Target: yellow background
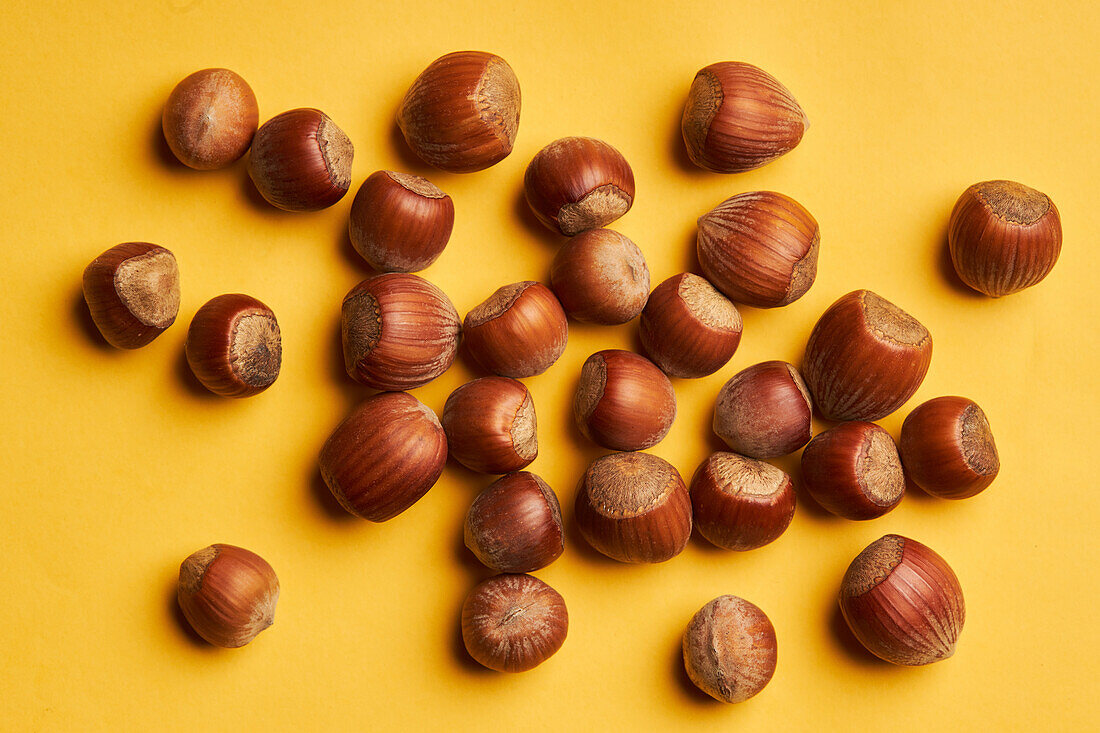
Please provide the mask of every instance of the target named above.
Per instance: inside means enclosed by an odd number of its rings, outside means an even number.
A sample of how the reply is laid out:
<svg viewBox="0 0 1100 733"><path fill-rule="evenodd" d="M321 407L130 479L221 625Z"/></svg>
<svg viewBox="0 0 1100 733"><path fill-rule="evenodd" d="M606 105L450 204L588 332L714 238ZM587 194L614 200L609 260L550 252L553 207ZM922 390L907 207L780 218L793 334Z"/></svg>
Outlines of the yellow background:
<svg viewBox="0 0 1100 733"><path fill-rule="evenodd" d="M8 2L0 13L0 145L5 276L0 315L4 504L0 514L0 654L4 728L40 730L139 729L770 729L981 730L1092 727L1097 710L1097 417L1096 274L1100 261L1097 4L997 2L812 3L518 2ZM296 106L326 110L356 143L353 187L379 167L424 173L453 196L458 215L450 247L424 275L446 290L462 314L504 282L545 278L558 240L538 227L520 198L523 167L542 145L566 134L602 137L627 155L637 178L636 206L614 226L641 245L656 283L693 265L694 219L731 194L765 187L793 195L818 218L823 235L818 279L802 300L774 312L744 309L745 337L732 363L708 379L675 382L681 411L671 433L655 450L688 476L715 444L708 428L713 397L731 374L765 358L798 361L816 316L845 291L869 287L918 316L935 335L932 367L913 403L881 422L895 434L911 406L942 393L977 399L991 420L1003 461L1002 475L984 495L958 503L910 495L895 512L870 523L845 523L802 502L790 530L770 547L743 554L717 551L696 538L679 558L658 566L627 567L594 556L570 529L568 552L539 575L564 594L571 616L570 636L558 655L531 673L508 676L482 671L465 656L456 629L463 595L484 573L460 545L464 509L489 479L452 467L417 506L383 526L352 519L336 508L316 474L316 454L330 431L366 392L346 379L336 330L342 296L366 273L345 239L349 197L320 214L284 214L263 204L252 191L243 165L201 174L175 165L160 138L160 108L177 80L208 65L231 67L252 83L264 118ZM835 593L848 562L864 545L890 531L912 536L942 553L964 583L968 615L955 658L925 669L892 668L856 648L835 611ZM504 55L522 81L523 109L514 154L486 172L461 176L429 171L409 154L391 121L403 91L433 58L466 47ZM1048 192L1062 212L1066 245L1052 275L1036 288L995 302L959 289L942 254L947 217L958 194L973 182L1004 176ZM719 60L749 60L778 76L802 103L813 125L796 151L756 172L724 177L688 167L677 125L688 86L698 68ZM178 563L212 541L240 544L269 559L283 583L274 626L243 651L214 650L182 627L173 599ZM103 249L132 239L172 248L181 264L183 299L177 324L142 351L117 353L94 337L79 294L82 268ZM242 402L211 397L190 379L181 353L188 321L210 296L248 292L272 306L284 331L284 371L272 390ZM739 707L716 704L690 690L679 660L679 634L698 607L724 592L742 595L768 612L779 636L779 669L765 692ZM596 349L634 345L635 324L614 328L572 326L568 350L548 373L529 380L539 415L540 456L532 467L559 492L571 528L575 482L597 451L571 429L569 404L582 361ZM473 372L460 363L416 395L434 409Z"/></svg>

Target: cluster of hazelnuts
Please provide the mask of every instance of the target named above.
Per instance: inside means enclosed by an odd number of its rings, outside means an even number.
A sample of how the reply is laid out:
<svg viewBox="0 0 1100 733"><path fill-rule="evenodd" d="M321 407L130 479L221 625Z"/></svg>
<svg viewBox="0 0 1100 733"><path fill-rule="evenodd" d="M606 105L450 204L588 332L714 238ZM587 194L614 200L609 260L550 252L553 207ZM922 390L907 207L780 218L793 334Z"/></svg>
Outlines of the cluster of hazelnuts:
<svg viewBox="0 0 1100 733"><path fill-rule="evenodd" d="M645 257L633 241L605 227L631 208L636 193L632 169L620 151L600 140L570 136L546 145L525 169L525 196L539 222L569 238L553 258L549 287L531 280L502 286L461 319L446 293L414 272L431 265L447 245L456 215L451 197L422 177L390 171L370 174L353 200L348 227L353 246L378 273L352 288L341 305L345 366L351 378L377 390L334 430L320 453L320 472L344 509L371 522L387 521L409 508L436 483L449 456L473 471L502 475L473 500L465 519L465 543L483 564L501 574L477 584L462 607L461 630L468 651L482 665L505 672L531 669L555 653L564 641L569 620L562 596L530 573L549 565L565 550L558 496L540 477L523 470L538 454L535 405L522 379L545 372L562 355L568 338L567 318L612 326L638 318L643 355L621 350L600 350L585 361L572 408L584 437L615 452L590 464L576 491L575 520L584 539L601 553L621 562L665 562L684 550L693 528L718 547L745 552L776 540L792 521L796 500L791 476L766 461L800 450L805 489L827 511L853 521L878 518L897 506L909 481L936 496L958 499L975 495L991 484L1000 465L988 420L976 402L957 396L938 397L919 406L904 420L899 443L874 422L899 409L916 393L931 363L932 337L919 320L869 289L845 294L822 314L809 337L801 369L779 360L753 365L732 376L717 394L712 429L731 449L709 455L687 484L673 465L645 451L664 439L677 413L672 378L696 378L715 373L735 355L743 329L736 303L762 308L783 307L804 295L815 280L820 238L816 220L802 205L784 194L765 191L734 195L698 219L697 255L703 276L681 272L652 289ZM353 147L347 136L318 109L292 109L259 126L255 98L244 80L226 69L191 74L172 91L163 118L165 137L177 157L192 168L221 168L251 150L248 172L264 199L283 209L303 211L329 207L349 190ZM841 583L840 606L856 637L874 654L899 665L925 664L951 656L966 613L958 580L940 556L915 540L889 534L860 552ZM449 172L481 171L509 155L518 129L521 90L510 65L493 54L460 51L435 60L411 85L396 118L409 147L427 163ZM681 127L689 158L708 171L735 172L757 168L796 147L807 125L802 109L784 86L760 68L732 61L701 69L689 90ZM1051 270L1062 242L1057 210L1046 195L1012 182L992 181L968 188L952 212L948 242L962 280L995 297L1035 284ZM279 584L268 563L245 549L216 544L190 556L180 569L179 601L188 619L205 639L223 646L243 646L271 622ZM147 343L174 321L179 302L178 273L170 251L132 242L105 252L85 271L85 292L94 320L111 343L128 349ZM684 663L693 682L718 700L743 701L767 685L776 667L776 633L763 610L728 594L704 606L690 622L683 640ZM187 357L197 377L215 393L241 398L270 386L279 372L280 337L273 313L248 295L225 295L202 307L187 334ZM407 391L428 383L450 368L461 340L486 375L452 392L439 417ZM813 437L814 407L836 425Z"/></svg>

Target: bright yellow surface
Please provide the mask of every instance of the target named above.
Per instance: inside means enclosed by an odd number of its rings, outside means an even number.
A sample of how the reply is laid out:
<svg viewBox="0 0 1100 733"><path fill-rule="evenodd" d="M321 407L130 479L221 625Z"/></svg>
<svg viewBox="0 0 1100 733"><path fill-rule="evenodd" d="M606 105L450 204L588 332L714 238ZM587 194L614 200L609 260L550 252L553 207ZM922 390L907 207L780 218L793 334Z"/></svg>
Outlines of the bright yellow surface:
<svg viewBox="0 0 1100 733"><path fill-rule="evenodd" d="M0 518L0 654L4 728L41 730L326 729L825 729L972 730L1089 728L1097 712L1097 418L1096 273L1099 267L1097 5L1089 0L1051 4L1004 2L804 3L516 2L185 2L9 2L0 13L4 291L0 306L4 505ZM284 215L257 200L241 163L226 171L197 174L171 162L160 136L160 107L179 78L208 65L233 67L252 84L264 119L295 106L325 109L356 143L354 186L379 167L425 173L453 196L458 214L451 245L426 274L465 312L506 281L546 278L556 241L529 216L521 197L522 169L541 145L575 133L608 139L631 160L637 179L637 205L615 226L642 246L656 283L693 265L694 219L731 194L764 187L792 194L818 218L823 232L819 276L807 296L780 311L744 310L745 337L732 363L710 378L675 383L681 411L669 437L654 450L689 476L715 443L709 432L711 402L725 378L766 358L798 361L814 319L840 294L866 286L903 306L930 327L936 342L931 371L912 404L882 422L895 436L909 407L939 394L964 394L984 405L1002 454L1003 474L985 494L961 503L910 495L895 512L868 524L836 520L803 502L789 531L773 545L744 555L717 551L696 538L679 558L659 566L626 567L594 556L571 529L567 554L539 575L563 593L571 613L570 635L560 654L530 674L485 673L466 657L455 629L463 595L484 573L461 546L461 517L488 478L453 468L415 508L383 526L350 519L334 506L316 472L316 454L329 432L365 393L344 375L336 338L341 298L365 273L344 235L350 197L318 214ZM941 552L965 587L968 617L955 658L926 669L893 668L855 648L838 620L834 595L850 558L887 531L913 536ZM495 51L511 62L522 84L523 110L515 152L489 171L463 176L428 171L411 157L391 121L404 89L432 58L465 47ZM1013 178L1049 193L1062 212L1066 246L1052 275L1038 287L996 302L954 286L942 254L947 217L957 195L974 181ZM696 70L718 60L749 60L777 75L802 103L813 124L796 151L759 171L727 177L686 165L677 123ZM83 266L108 246L124 240L157 241L177 253L184 296L177 324L146 349L125 353L107 348L90 333L79 290ZM212 541L240 544L269 559L283 583L274 626L243 651L214 650L183 629L173 601L178 563ZM190 317L207 298L232 290L254 294L274 308L284 331L284 372L270 391L242 402L210 397L189 379L181 349ZM781 661L764 693L739 707L712 703L689 689L679 659L679 634L701 604L727 592L761 605L777 628ZM570 396L583 360L596 349L634 345L632 324L615 328L573 327L567 353L547 374L529 380L539 414L541 454L532 467L559 492L571 527L575 482L597 451L570 427ZM435 409L473 373L460 363L416 395Z"/></svg>

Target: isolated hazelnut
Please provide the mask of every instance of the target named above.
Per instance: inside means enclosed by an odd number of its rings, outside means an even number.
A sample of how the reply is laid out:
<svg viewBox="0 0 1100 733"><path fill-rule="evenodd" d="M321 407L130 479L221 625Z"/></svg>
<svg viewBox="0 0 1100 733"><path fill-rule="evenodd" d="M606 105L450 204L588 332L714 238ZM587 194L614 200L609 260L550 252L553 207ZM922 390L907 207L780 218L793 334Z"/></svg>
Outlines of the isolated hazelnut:
<svg viewBox="0 0 1100 733"><path fill-rule="evenodd" d="M457 312L447 295L433 284L415 274L391 273L368 278L352 289L343 300L341 330L346 370L351 378L378 390L407 390L426 384L446 371L454 361L460 336L460 325Z"/></svg>
<svg viewBox="0 0 1100 733"><path fill-rule="evenodd" d="M465 544L484 565L498 571L512 573L532 572L548 565L558 558L564 550L564 536L559 502L555 493L540 477L525 471L505 475L493 483L475 498L466 516L464 527Z"/></svg>
<svg viewBox="0 0 1100 733"><path fill-rule="evenodd" d="M743 324L741 316L735 305L703 278L691 273L681 273L661 283L650 295L640 319L640 339L646 353L669 377L694 378L712 374L726 364L734 354L740 342Z"/></svg>
<svg viewBox="0 0 1100 733"><path fill-rule="evenodd" d="M932 355L932 338L927 329L917 320L897 306L869 290L857 290L840 298L819 318L808 340L802 370L815 402L824 417L833 420L877 420L897 410L914 394L926 375Z"/></svg>
<svg viewBox="0 0 1100 733"><path fill-rule="evenodd" d="M632 352L612 349L594 353L584 363L574 400L574 417L578 428L585 437L607 448L628 451L645 449L657 444L667 435L676 416L676 397L668 377L649 360Z"/></svg>
<svg viewBox="0 0 1100 733"><path fill-rule="evenodd" d="M812 405L806 385L798 371L791 365L782 361L768 361L751 366L734 375L721 389L716 402L713 423L714 432L735 452L754 458L774 458L794 452L807 443L812 436Z"/></svg>
<svg viewBox="0 0 1100 733"><path fill-rule="evenodd" d="M621 562L664 562L681 553L689 541L692 527L691 499L680 475L672 465L657 456L640 452L612 454L596 459L585 472L576 496L575 511L577 524L585 540L602 554Z"/></svg>
<svg viewBox="0 0 1100 733"><path fill-rule="evenodd" d="M928 493L942 498L961 499L973 496L986 489L997 476L1000 466L999 456L987 417L980 407L970 399L955 396L933 398L916 407L906 418L902 426L900 444L901 460L910 479Z"/></svg>
<svg viewBox="0 0 1100 733"><path fill-rule="evenodd" d="M500 672L522 672L534 668L555 654L564 643L568 629L568 613L562 596L544 582L530 575L501 574L484 580L471 591L463 605L461 615L461 631L464 644L471 657L484 666Z"/></svg>
<svg viewBox="0 0 1100 733"><path fill-rule="evenodd" d="M454 222L454 206L450 197L429 181L419 176L391 171L376 171L365 180L354 198L349 219L349 238L356 251L375 269L381 272L412 272L425 269L442 253L449 240Z"/></svg>
<svg viewBox="0 0 1100 733"><path fill-rule="evenodd" d="M448 172L463 173L483 170L502 160L511 152L518 128L521 104L520 86L513 70L501 57L486 52L462 51L448 54L435 60L419 75L403 98L397 116L397 123L409 146L424 162Z"/></svg>
<svg viewBox="0 0 1100 733"><path fill-rule="evenodd" d="M310 108L299 108L282 113L264 123L254 136L248 168L249 174L258 191L272 205L288 211L315 211L331 206L341 199L349 189L354 148L348 136L322 111Z"/></svg>
<svg viewBox="0 0 1100 733"><path fill-rule="evenodd" d="M185 345L186 358L195 377L210 391L221 396L238 398L252 396L266 390L279 376L282 352L280 328L272 310L255 298L242 294L227 294L213 298L200 308L190 324Z"/></svg>
<svg viewBox="0 0 1100 733"><path fill-rule="evenodd" d="M832 514L851 520L867 520L882 516L896 507L903 497L906 481L896 445L887 431L871 422L854 421L841 423L815 436L805 448L801 456L801 469L804 486L816 502Z"/></svg>
<svg viewBox="0 0 1100 733"><path fill-rule="evenodd" d="M507 473L521 469L531 463L538 454L536 413L531 395L525 385L514 379L494 376L474 380L459 387L447 398L441 417L441 422L447 436L450 456L469 469L487 473Z"/></svg>
<svg viewBox="0 0 1100 733"><path fill-rule="evenodd" d="M176 158L189 167L200 170L208 170L222 168L241 158L250 146L259 121L257 100L251 88L244 79L229 69L211 68L194 72L177 84L170 94L162 114L162 128L166 141Z"/></svg>
<svg viewBox="0 0 1100 733"><path fill-rule="evenodd" d="M692 618L682 639L684 665L690 679L700 690L722 702L733 703L743 702L757 694L769 683L775 671L777 660L777 642L774 627L764 612L752 603L732 595L723 595L709 602Z"/></svg>
<svg viewBox="0 0 1100 733"><path fill-rule="evenodd" d="M708 170L723 173L742 172L760 167L792 150L801 140L809 123L802 109L788 90L770 74L750 64L741 62L719 62L706 67L698 72L690 88L682 119L682 132L689 158L697 165Z"/></svg>
<svg viewBox="0 0 1100 733"><path fill-rule="evenodd" d="M737 195L727 199L698 220L697 252L701 270L711 283L733 301L761 308L770 308L788 305L806 293L815 280L820 238L818 224L812 215L796 201L782 194L769 191L756 191Z"/></svg>
<svg viewBox="0 0 1100 733"><path fill-rule="evenodd" d="M643 254L629 238L611 230L599 228L584 231L572 238L558 250L551 265L550 285L566 313L578 321L603 325L616 325L628 322L640 314L646 303L650 287L650 273Z"/></svg>
<svg viewBox="0 0 1100 733"><path fill-rule="evenodd" d="M727 549L741 551L756 549L772 542L785 532L794 517L796 498L791 479L784 471L770 464L729 452L717 452L710 455L696 471L690 485L694 525L701 535L717 546Z"/></svg>
<svg viewBox="0 0 1100 733"><path fill-rule="evenodd" d="M545 372L563 353L567 343L568 327L566 315L555 295L545 286L535 281L524 281L500 287L486 300L471 310L464 319L463 333L469 353L478 364L488 371L499 375L516 378L530 377Z"/></svg>
<svg viewBox="0 0 1100 733"><path fill-rule="evenodd" d="M624 215L631 207L635 194L635 184L632 170L620 152L601 140L583 137L566 137L550 143L535 156L527 167L524 179L526 199L537 218L550 229L571 237L585 230L605 226Z"/></svg>
<svg viewBox="0 0 1100 733"><path fill-rule="evenodd" d="M95 258L85 269L83 275L83 294L94 323L107 342L117 348L134 349L148 344L175 322L180 302L179 272L176 259L170 251L157 245L139 242L131 242L114 246Z"/></svg>
<svg viewBox="0 0 1100 733"><path fill-rule="evenodd" d="M189 624L206 641L219 647L238 648L248 644L261 632L272 625L280 588L279 582L273 569L264 559L249 550L225 544L215 544L194 553L184 560L180 568L177 595L178 604Z"/></svg>
<svg viewBox="0 0 1100 733"><path fill-rule="evenodd" d="M334 431L326 442L320 454L320 469L322 477L336 499L350 513L373 522L386 521L400 514L417 502L437 481L443 470L448 455L446 436L434 412L413 396L403 392L385 392L365 399Z"/></svg>
<svg viewBox="0 0 1100 733"><path fill-rule="evenodd" d="M952 656L965 619L965 605L961 587L955 574L942 557L921 543L896 535L886 535L865 548L853 561L844 576L839 597L840 610L848 625L861 644L878 657L897 665L913 666L929 664Z"/></svg>
<svg viewBox="0 0 1100 733"><path fill-rule="evenodd" d="M949 249L956 272L968 286L990 296L997 297L1013 293L1036 284L1045 278L1055 265L1061 250L1062 234L1059 212L1048 196L1036 190L1012 181L996 180L976 184L967 189L958 200L951 214L948 232Z"/></svg>

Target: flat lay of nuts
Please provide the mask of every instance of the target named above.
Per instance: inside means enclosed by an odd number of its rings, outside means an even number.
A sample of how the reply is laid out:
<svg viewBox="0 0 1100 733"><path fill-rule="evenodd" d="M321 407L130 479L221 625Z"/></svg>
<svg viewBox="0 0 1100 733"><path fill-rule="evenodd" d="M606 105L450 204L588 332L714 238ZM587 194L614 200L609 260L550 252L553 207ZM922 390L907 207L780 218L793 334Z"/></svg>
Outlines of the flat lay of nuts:
<svg viewBox="0 0 1100 733"><path fill-rule="evenodd" d="M178 264L171 251L157 245L140 242L130 242L114 246L95 258L83 272L82 291L93 321L105 340L116 348L133 349L147 345L175 322L180 302L180 286Z"/></svg>

